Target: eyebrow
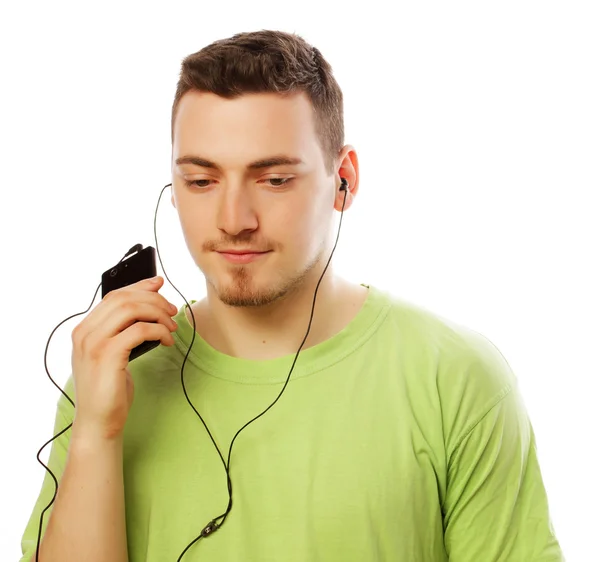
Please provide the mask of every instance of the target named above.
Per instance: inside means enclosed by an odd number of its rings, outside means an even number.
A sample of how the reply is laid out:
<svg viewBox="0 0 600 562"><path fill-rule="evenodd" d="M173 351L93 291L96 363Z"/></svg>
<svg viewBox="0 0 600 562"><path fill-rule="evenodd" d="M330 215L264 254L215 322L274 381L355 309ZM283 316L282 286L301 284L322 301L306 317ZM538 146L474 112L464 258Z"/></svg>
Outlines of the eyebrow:
<svg viewBox="0 0 600 562"><path fill-rule="evenodd" d="M255 170L284 165L297 165L304 164L303 160L299 158L282 155L278 155L265 158L252 162L246 166L250 170ZM191 164L202 167L220 170L221 169L219 165L207 159L197 156L184 156L179 158L175 162L177 166L184 164Z"/></svg>

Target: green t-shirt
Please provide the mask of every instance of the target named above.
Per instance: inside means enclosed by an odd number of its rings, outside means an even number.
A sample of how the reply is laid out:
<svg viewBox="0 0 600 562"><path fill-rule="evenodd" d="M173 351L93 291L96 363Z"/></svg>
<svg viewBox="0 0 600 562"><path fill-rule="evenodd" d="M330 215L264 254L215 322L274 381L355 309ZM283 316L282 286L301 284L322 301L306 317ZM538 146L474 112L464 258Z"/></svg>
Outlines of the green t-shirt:
<svg viewBox="0 0 600 562"><path fill-rule="evenodd" d="M411 562L564 562L550 517L548 503L537 457L534 433L513 372L497 348L485 336L372 286L359 314L336 336L301 352L282 396L270 410L242 430L234 442L230 466L233 506L221 529L193 544L181 562L364 562L368 561ZM192 339L193 330L182 306L177 316L176 346L159 346L129 364L135 384L135 397L124 431L124 479L129 562L174 562L210 520L226 512L229 499L225 468L202 422L187 402L181 384L181 366ZM187 393L211 432L226 462L232 438L242 426L265 410L280 394L296 354L267 361L243 360L218 352L197 335L183 371ZM25 561L35 550L40 513L55 493L53 481L48 474L21 541ZM64 470L71 429L53 443L48 464L59 480ZM61 430L73 420L73 407L60 395L54 433ZM71 375L65 390L75 402Z"/></svg>

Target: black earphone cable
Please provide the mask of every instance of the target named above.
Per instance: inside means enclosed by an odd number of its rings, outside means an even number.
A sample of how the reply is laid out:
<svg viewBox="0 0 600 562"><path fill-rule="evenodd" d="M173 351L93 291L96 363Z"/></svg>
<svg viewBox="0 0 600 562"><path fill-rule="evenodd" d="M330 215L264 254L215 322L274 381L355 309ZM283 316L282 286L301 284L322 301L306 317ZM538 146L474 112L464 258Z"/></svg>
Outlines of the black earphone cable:
<svg viewBox="0 0 600 562"><path fill-rule="evenodd" d="M191 312L190 304L169 279L163 265L158 248L156 229L156 220L161 199L165 189L173 184L166 184L161 191L155 212L154 225L155 244L161 267L168 281L184 300L192 318L193 324L192 340L183 361L181 371L181 383L184 394L188 402L203 424L221 459L226 472L229 497L228 507L224 513L212 519L203 529L199 536L190 542L180 555L176 562L180 562L186 552L199 540L209 535L220 528L224 523L232 508L232 486L229 469L233 444L240 432L251 423L266 413L280 398L288 383L299 354L309 334L313 318L317 294L321 282L326 272L338 243L349 184L345 178L341 178L342 183L339 190L344 192L344 197L336 240L330 256L318 282L315 290L308 328L304 338L297 352L285 383L277 398L260 414L241 427L234 436L230 445L227 463L225 461L211 433L202 417L192 403L187 393L184 380L184 366L195 341L196 327L195 317ZM71 423L43 445L37 453L37 460L50 473L55 485L55 490L51 501L40 514L40 520L36 551L36 562L39 562L39 551L44 514L54 502L57 494L58 486L57 479L48 466L41 461L40 454L46 446L72 427L73 423ZM70 316L58 324L51 333L47 343L44 355L45 370L51 381L71 404L75 408L74 402L52 378L47 367L47 353L51 337L62 324L73 318L89 311L102 284L100 283L87 310ZM120 260L117 265L134 252L142 249L139 244L130 249ZM220 523L216 523L219 519L223 519Z"/></svg>

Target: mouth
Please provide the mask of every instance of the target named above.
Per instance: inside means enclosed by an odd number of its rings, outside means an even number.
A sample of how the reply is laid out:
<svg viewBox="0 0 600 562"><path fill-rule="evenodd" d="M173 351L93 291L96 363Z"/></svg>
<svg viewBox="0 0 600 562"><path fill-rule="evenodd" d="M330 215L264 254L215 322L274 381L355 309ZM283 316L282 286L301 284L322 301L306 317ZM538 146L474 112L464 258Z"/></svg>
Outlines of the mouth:
<svg viewBox="0 0 600 562"><path fill-rule="evenodd" d="M239 252L218 252L222 257L231 263L240 264L244 264L252 262L257 260L271 252L247 252L243 253Z"/></svg>

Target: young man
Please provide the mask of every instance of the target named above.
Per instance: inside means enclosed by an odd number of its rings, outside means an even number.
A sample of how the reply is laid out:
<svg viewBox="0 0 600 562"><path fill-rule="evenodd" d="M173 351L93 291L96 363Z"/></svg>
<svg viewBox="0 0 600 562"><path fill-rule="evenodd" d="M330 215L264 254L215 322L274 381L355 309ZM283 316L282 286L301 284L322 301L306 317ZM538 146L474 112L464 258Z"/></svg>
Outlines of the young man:
<svg viewBox="0 0 600 562"><path fill-rule="evenodd" d="M110 440L69 430L54 442L48 464L61 483L55 505L45 514L43 562L97 562L234 561L282 561L533 562L565 560L554 533L535 447L535 437L512 370L496 347L485 337L372 286L349 283L328 267L320 285L308 337L297 355L309 324L315 291L330 256L342 206L349 210L359 189L358 157L352 146L344 144L342 94L323 55L296 35L262 30L219 41L184 59L172 112L172 204L178 212L188 249L206 279L207 297L178 309L174 337L128 365L135 392L124 426ZM41 511L51 501L55 486L48 475L22 539L23 560L34 559ZM60 397L55 434L75 420L72 406ZM73 375L65 391L74 397ZM78 409L86 403L77 395Z"/></svg>

